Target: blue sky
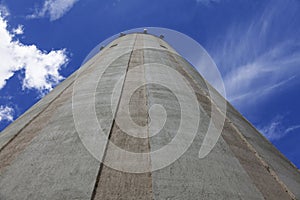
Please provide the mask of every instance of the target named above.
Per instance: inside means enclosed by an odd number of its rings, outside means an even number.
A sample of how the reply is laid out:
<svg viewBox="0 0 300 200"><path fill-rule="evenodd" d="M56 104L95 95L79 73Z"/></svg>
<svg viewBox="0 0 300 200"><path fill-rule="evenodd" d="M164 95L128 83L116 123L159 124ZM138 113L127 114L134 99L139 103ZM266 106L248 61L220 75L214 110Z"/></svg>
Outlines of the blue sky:
<svg viewBox="0 0 300 200"><path fill-rule="evenodd" d="M199 42L208 52L217 64L224 80L228 100L295 164L300 168L300 88L300 0L171 0L154 0L150 1L142 0L32 0L20 1L0 0L0 103L0 130L2 130L60 82L67 77L79 67L87 55L97 44L113 35L126 30L138 27L164 27L184 33Z"/></svg>

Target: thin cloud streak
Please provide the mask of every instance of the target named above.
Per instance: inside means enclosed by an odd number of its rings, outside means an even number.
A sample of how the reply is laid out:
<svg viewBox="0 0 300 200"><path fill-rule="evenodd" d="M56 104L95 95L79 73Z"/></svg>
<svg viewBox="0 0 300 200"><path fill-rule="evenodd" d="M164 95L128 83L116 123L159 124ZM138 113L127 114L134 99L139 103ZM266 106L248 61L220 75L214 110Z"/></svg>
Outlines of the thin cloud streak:
<svg viewBox="0 0 300 200"><path fill-rule="evenodd" d="M284 116L277 115L269 124L266 125L266 126L259 128L260 132L267 138L271 141L276 141L281 139L285 137L290 133L300 128L300 124L287 127L284 126L283 123Z"/></svg>
<svg viewBox="0 0 300 200"><path fill-rule="evenodd" d="M258 91L253 91L246 93L241 94L240 96L236 96L230 99L230 101L234 103L235 102L240 102L251 97L252 101L253 100L253 96L257 97L255 98L257 99L262 98L269 93L274 92L272 91L281 87L283 87L290 82L296 78L296 76L293 76L286 80L284 80L271 86L263 87L257 90Z"/></svg>
<svg viewBox="0 0 300 200"><path fill-rule="evenodd" d="M297 125L290 127L285 130L285 134L287 134L295 130L300 128L300 125Z"/></svg>
<svg viewBox="0 0 300 200"><path fill-rule="evenodd" d="M27 17L32 19L37 18L49 17L51 22L59 19L65 15L65 14L71 10L71 8L80 0L46 0L44 3L42 8L41 9L37 9L34 13L28 16Z"/></svg>
<svg viewBox="0 0 300 200"><path fill-rule="evenodd" d="M300 5L292 1L285 2L277 1L266 7L263 12L249 21L242 24L233 24L229 29L221 41L214 45L215 49L211 51L212 56L223 73L225 87L228 100L235 104L238 107L247 106L246 102L250 104L255 103L259 100L265 99L277 92L279 87L283 89L297 81L296 77L300 75L300 38L296 34L299 28L295 28L292 22L294 18L298 15L296 7ZM285 34L283 32L291 29L296 29ZM291 32L296 35L289 37ZM252 93L251 100L247 97Z"/></svg>

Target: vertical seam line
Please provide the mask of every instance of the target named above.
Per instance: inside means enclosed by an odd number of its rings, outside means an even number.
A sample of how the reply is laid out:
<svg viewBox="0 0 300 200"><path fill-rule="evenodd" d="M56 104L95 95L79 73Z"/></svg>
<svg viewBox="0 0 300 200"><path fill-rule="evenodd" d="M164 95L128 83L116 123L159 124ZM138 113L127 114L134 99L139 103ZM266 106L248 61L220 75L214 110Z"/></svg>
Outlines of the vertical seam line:
<svg viewBox="0 0 300 200"><path fill-rule="evenodd" d="M115 124L115 119L117 115L119 108L121 100L123 93L125 82L129 68L130 62L131 64L131 59L134 51L137 38L137 34L135 37L135 38L131 53L130 54L129 59L126 70L124 78L120 95L117 106L116 111L115 111L112 123L108 137L107 143L105 148L104 152L100 165L97 175L91 198L91 200L94 200L96 196L98 186L101 176L104 165L103 163L106 157L109 144L110 139L112 134L113 128Z"/></svg>

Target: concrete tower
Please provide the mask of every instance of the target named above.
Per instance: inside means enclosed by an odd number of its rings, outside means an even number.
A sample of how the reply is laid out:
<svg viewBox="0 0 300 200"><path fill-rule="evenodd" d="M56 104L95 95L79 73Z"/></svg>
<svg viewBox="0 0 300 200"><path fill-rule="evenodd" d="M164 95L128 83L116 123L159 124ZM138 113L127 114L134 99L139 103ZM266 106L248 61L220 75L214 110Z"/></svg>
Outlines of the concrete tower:
<svg viewBox="0 0 300 200"><path fill-rule="evenodd" d="M300 199L300 172L236 110L205 81L191 65L160 37L145 33L123 34L104 48L96 55L2 132L0 136L0 200L47 199L55 200L76 199L80 200L101 199L157 199L279 199ZM227 113L220 106L223 100L227 106Z"/></svg>

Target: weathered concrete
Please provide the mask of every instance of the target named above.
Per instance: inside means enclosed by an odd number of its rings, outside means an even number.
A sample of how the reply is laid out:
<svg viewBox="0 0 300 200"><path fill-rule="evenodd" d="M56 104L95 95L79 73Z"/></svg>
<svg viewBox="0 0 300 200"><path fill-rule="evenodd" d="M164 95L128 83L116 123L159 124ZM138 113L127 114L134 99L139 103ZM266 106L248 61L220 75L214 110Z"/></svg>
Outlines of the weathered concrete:
<svg viewBox="0 0 300 200"><path fill-rule="evenodd" d="M99 173L99 181L96 188L94 199L130 199L133 197L137 199L152 199L152 189L151 174L150 172L146 173L137 174L118 171L104 165L101 166ZM139 138L128 135L119 128L118 121L129 117L140 126L146 127L148 122L147 109L147 104L145 87L141 87L131 98L129 104L135 107L131 109L131 116L126 115L124 116L119 112L116 113L116 119L113 124L110 135L110 141L119 147L128 151L140 153L149 152L150 150L148 138ZM117 151L110 145L108 145L104 161L111 164L112 166L133 165L133 167L140 164L145 165L150 169L150 160L149 155L139 160L129 161L125 155L123 155ZM133 76L126 74L123 88L118 109L119 110L126 106L125 96L131 88L138 84L138 83L145 84L143 67L138 73ZM135 41L133 50L130 54L130 59L128 67L126 71L129 71L138 66L143 64L143 52L135 49L142 48L143 43L142 35L137 35ZM147 130L143 132L139 132L140 136L147 136ZM106 189L108 188L115 188L113 189Z"/></svg>
<svg viewBox="0 0 300 200"><path fill-rule="evenodd" d="M198 157L198 153L208 126L209 118L201 106L200 108L201 114L201 119L199 126L198 134L188 151L179 159L169 167L153 172L153 191L155 195L155 199L227 199L263 199L260 193L249 178L247 174L229 149L227 145L221 138L214 149L207 158L200 160ZM170 140L176 133L176 127L172 124L178 124L180 119L180 107L177 107L177 114L172 114L168 115L168 119L174 123L166 123L164 128L158 136L151 139L151 147L163 143ZM153 53L158 55L145 57L150 58L159 58L161 62L173 67L179 71L181 67L174 58L169 58L175 55L168 55L168 53L160 54L154 51L147 51L147 53ZM165 95L163 98L155 97L157 92L165 92L160 88L156 90L153 87L149 89L149 98L150 104L163 104L160 102L166 102L166 98L172 102L172 94ZM191 80L185 72L184 76L191 81ZM149 62L155 63L157 61L149 59ZM243 184L240 184L240 180L244 180ZM169 112L176 111L174 108ZM173 104L168 101L167 104Z"/></svg>
<svg viewBox="0 0 300 200"><path fill-rule="evenodd" d="M218 108L224 98L202 78L190 64L179 55L169 44L155 36L144 34L129 34L115 40L89 61L2 132L0 136L0 200L17 199L281 199L300 199L300 175L297 169L247 121L228 103L228 114ZM205 158L199 159L199 150L209 127L212 111L214 115L213 127L222 128L222 117L226 117L222 134L212 152ZM175 152L188 142L192 135L194 123L197 125L195 138L183 155L169 165L153 171L157 166L159 159L163 162L174 156L167 153L157 157L152 153L160 150L167 145ZM181 89L180 82L171 72L163 70L164 65L177 72L193 91L195 95ZM84 141L97 141L100 145L89 149ZM185 132L177 143L172 143L177 136L180 126ZM155 80L167 81L171 88L158 84L154 84ZM198 104L196 110L190 105L194 96ZM92 122L93 117L98 119L101 130ZM101 131L106 137L102 141L97 140ZM75 116L74 112L81 113L85 117ZM187 118L186 122L181 124L181 117ZM208 93L213 93L215 97L214 102ZM91 134L81 135L82 129ZM188 101L179 102L184 96ZM198 114L200 114L200 121L196 121ZM159 109L164 107L164 113ZM133 170L138 173L128 173ZM128 108L129 115L125 115ZM95 117L92 113L95 108ZM167 119L162 120L165 114ZM122 152L117 147L126 151ZM136 153L136 157L131 156Z"/></svg>

